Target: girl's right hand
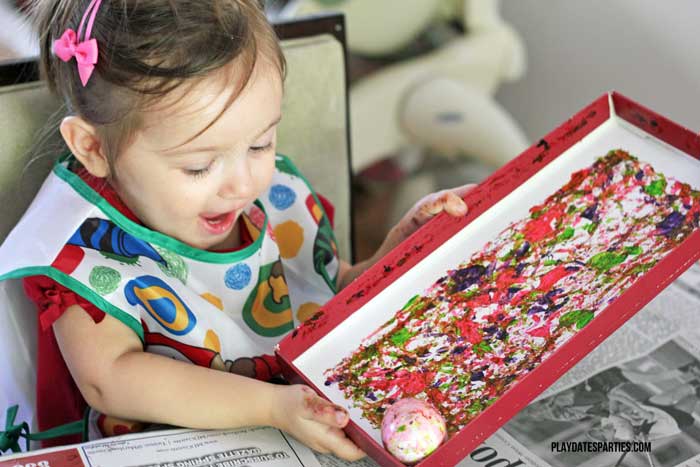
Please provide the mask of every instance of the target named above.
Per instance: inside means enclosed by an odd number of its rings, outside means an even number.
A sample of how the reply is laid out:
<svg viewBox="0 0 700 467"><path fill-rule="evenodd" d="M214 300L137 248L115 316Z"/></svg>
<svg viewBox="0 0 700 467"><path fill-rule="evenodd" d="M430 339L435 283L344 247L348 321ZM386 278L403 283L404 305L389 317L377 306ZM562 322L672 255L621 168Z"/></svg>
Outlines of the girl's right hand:
<svg viewBox="0 0 700 467"><path fill-rule="evenodd" d="M271 407L272 412L271 419L274 426L292 435L298 440L313 449L321 453L330 453L349 461L355 461L365 457L365 453L356 446L342 431L349 421L349 415L343 408L339 407L320 397L309 387L302 385L279 385L277 393L277 397Z"/></svg>

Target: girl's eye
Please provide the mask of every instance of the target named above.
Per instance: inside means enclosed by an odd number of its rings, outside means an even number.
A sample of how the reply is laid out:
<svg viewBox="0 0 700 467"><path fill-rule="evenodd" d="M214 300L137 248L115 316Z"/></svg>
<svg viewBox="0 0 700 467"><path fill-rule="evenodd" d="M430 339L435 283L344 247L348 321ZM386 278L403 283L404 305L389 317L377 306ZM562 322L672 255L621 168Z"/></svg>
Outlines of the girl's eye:
<svg viewBox="0 0 700 467"><path fill-rule="evenodd" d="M252 146L250 147L250 151L255 153L262 152L263 152L271 148L273 144L272 141L271 142L263 146Z"/></svg>
<svg viewBox="0 0 700 467"><path fill-rule="evenodd" d="M212 164L213 163L209 163L206 167L198 169L190 169L186 168L182 170L186 173L186 174L195 178L199 178L204 176L210 171Z"/></svg>

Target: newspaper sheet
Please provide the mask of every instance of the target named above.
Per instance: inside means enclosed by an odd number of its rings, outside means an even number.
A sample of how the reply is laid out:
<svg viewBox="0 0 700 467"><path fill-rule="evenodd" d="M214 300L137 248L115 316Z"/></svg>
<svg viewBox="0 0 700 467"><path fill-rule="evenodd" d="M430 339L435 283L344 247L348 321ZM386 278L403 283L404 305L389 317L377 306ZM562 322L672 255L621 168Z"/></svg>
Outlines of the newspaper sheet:
<svg viewBox="0 0 700 467"><path fill-rule="evenodd" d="M0 457L0 467L240 467L321 467L312 451L281 431L266 426L242 429L221 431L170 430L117 437L74 446L51 449L16 456Z"/></svg>

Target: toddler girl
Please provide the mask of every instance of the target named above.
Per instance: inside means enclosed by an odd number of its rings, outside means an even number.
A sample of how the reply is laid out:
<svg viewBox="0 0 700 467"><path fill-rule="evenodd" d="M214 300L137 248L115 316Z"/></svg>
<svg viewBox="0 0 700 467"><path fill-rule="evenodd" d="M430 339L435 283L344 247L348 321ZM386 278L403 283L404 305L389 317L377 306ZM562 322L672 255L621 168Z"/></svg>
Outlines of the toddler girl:
<svg viewBox="0 0 700 467"><path fill-rule="evenodd" d="M444 210L455 216L467 213L462 197L468 186L424 197L402 220L371 259L352 266L338 259L332 228L332 206L311 188L289 159L275 154L276 128L280 120L285 62L274 33L256 0L37 0L33 10L41 36L41 67L50 89L63 99L68 111L59 128L67 147L26 214L0 249L0 278L23 277L26 291L39 307L40 325L37 394L38 427L43 430L81 418L85 407L88 438L143 430L145 422L208 429L268 424L286 431L314 449L354 460L364 455L342 432L349 414L301 385L269 384L281 371L273 355L273 345L349 282L433 216Z"/></svg>

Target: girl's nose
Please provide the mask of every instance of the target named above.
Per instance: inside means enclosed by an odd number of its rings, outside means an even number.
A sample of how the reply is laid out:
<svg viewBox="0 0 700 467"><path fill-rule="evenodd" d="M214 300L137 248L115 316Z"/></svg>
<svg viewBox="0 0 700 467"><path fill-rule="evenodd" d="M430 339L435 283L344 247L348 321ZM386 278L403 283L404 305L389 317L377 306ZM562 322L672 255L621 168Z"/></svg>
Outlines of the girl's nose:
<svg viewBox="0 0 700 467"><path fill-rule="evenodd" d="M244 199L253 197L255 193L255 185L252 171L250 166L245 157L234 159L227 171L226 176L219 191L219 196L225 199Z"/></svg>

